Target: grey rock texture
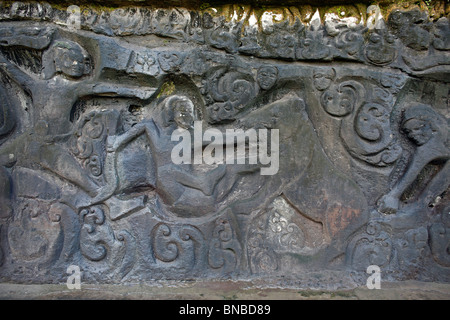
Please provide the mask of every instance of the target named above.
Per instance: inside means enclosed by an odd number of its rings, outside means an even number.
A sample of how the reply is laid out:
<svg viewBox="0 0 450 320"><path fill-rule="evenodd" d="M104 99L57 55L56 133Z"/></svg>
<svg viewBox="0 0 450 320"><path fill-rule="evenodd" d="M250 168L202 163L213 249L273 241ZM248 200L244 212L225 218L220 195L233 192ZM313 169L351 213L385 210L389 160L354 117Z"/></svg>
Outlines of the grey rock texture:
<svg viewBox="0 0 450 320"><path fill-rule="evenodd" d="M15 283L65 283L69 266L79 266L83 283L121 283L160 280L216 279L280 281L281 285L300 283L319 288L326 283L338 289L366 282L368 266L378 265L385 280L450 281L450 167L449 160L450 30L448 15L432 16L420 6L392 10L386 16L378 6L362 7L358 16L304 9L300 7L259 8L248 5L222 5L196 9L134 5L105 10L87 6L62 8L46 3L17 2L0 5L0 280ZM241 158L232 163L225 161L229 149L239 154L239 143L219 142L230 130L248 135ZM178 163L173 159L183 134L194 138L182 155L189 163ZM252 132L258 137L259 162L252 162ZM203 158L200 164L194 160L198 151ZM214 142L204 135L213 132ZM271 161L262 162L262 154Z"/></svg>

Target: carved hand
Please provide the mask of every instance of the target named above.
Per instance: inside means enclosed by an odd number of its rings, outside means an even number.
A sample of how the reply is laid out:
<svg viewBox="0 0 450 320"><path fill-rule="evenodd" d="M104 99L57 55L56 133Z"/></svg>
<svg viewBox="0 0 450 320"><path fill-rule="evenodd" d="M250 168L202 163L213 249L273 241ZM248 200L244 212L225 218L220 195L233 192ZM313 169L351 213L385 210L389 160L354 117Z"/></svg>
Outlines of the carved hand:
<svg viewBox="0 0 450 320"><path fill-rule="evenodd" d="M116 136L108 136L106 142L106 151L109 153L115 152L117 149Z"/></svg>
<svg viewBox="0 0 450 320"><path fill-rule="evenodd" d="M399 207L399 199L389 194L385 194L378 202L378 211L385 214L395 214L397 211Z"/></svg>

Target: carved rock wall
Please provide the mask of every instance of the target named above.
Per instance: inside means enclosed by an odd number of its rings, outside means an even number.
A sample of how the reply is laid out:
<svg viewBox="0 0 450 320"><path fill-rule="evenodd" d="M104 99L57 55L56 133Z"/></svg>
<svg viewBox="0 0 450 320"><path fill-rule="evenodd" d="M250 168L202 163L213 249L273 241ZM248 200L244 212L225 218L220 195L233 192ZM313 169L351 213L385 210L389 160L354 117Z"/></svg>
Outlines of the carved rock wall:
<svg viewBox="0 0 450 320"><path fill-rule="evenodd" d="M95 283L145 281L156 279L283 279L284 283L342 282L342 274L358 282L367 278L366 267L377 264L386 280L406 280L450 281L449 123L450 73L450 26L446 2L436 2L434 9L412 4L401 8L358 5L335 7L298 6L261 8L248 5L204 6L196 10L179 7L130 6L111 9L86 6L63 8L46 3L18 2L0 4L0 280L12 282L64 282L69 265L80 266L84 281ZM258 134L258 151L264 146L271 162L252 162L250 136L240 162L226 163L225 141L216 141L229 131ZM173 151L181 146L173 133L194 137L193 150L182 149L185 161L200 150L202 163L176 163ZM214 133L214 143L202 134L206 132ZM320 280L317 272L330 278ZM231 150L240 152L233 142ZM199 136L200 148L194 149Z"/></svg>

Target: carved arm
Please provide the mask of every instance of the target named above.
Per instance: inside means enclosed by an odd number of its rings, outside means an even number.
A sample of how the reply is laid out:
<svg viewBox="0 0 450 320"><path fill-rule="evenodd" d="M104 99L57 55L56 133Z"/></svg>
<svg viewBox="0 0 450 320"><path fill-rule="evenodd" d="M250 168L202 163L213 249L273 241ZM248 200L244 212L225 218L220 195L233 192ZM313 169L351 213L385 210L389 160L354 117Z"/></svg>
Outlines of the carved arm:
<svg viewBox="0 0 450 320"><path fill-rule="evenodd" d="M80 96L95 95L105 96L112 97L118 97L137 98L143 100L150 98L155 92L157 88L149 87L128 87L115 84L105 83L101 82L95 83L81 83L79 88Z"/></svg>
<svg viewBox="0 0 450 320"><path fill-rule="evenodd" d="M25 89L29 91L32 91L33 86L35 85L36 79L34 79L29 75L20 69L19 67L12 63L7 59L0 53L0 68L5 71L8 76L20 86Z"/></svg>

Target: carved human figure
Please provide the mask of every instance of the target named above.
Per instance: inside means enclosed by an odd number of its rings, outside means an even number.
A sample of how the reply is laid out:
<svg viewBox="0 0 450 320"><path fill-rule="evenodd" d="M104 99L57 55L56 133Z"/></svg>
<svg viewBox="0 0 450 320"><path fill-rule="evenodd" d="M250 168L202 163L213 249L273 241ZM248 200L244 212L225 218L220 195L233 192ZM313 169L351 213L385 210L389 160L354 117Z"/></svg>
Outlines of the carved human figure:
<svg viewBox="0 0 450 320"><path fill-rule="evenodd" d="M155 92L155 88L131 88L121 85L102 83L93 79L84 77L91 74L91 64L88 52L77 43L69 40L57 40L42 55L42 73L40 77L30 74L14 64L0 54L0 67L5 71L7 75L27 92L31 94L34 110L34 120L45 120L49 126L49 134L60 134L67 133L72 127L70 120L70 113L74 103L81 98L92 95L103 95L129 97L147 99Z"/></svg>
<svg viewBox="0 0 450 320"><path fill-rule="evenodd" d="M58 40L43 55L43 65L41 77L26 72L0 54L0 67L9 77L30 94L32 99L35 127L30 129L13 139L9 140L0 147L0 156L15 159L21 166L30 167L36 164L75 184L91 196L95 196L98 187L94 182L87 178L85 173L70 153L61 145L55 142L66 142L71 135L70 113L75 102L82 97L94 95L104 95L130 97L148 99L155 90L151 88L142 88L138 89L98 82L93 79L81 79L91 73L90 59L86 51L77 43L67 40ZM11 192L5 185L0 192L4 198L11 198Z"/></svg>
<svg viewBox="0 0 450 320"><path fill-rule="evenodd" d="M444 163L443 167L428 184L426 189L422 192L428 196L425 200L427 206L431 200L446 190L449 183L448 178L450 171L450 151L447 145L448 127L447 122L443 117L433 110L431 106L422 104L418 104L413 106L406 110L401 126L404 133L412 143L416 144L416 149L408 166L405 173L399 179L391 190L378 201L379 211L383 213L396 213L400 205L400 198L406 190L416 179L424 167L431 162L438 161Z"/></svg>
<svg viewBox="0 0 450 320"><path fill-rule="evenodd" d="M119 136L109 136L107 142L107 156L105 164L105 171L110 175L107 179L110 183L92 200L91 204L100 203L113 195L118 185L116 162L117 153L130 142L144 133L148 139L151 151L151 155L154 160L156 170L156 179L155 188L165 205L169 206L172 212L178 213L187 216L199 216L207 213L215 208L215 200L213 196L218 181L223 178L226 172L225 166L221 165L207 172L196 171L191 164L178 165L171 162L171 153L175 143L171 141L172 132L179 128L188 130L192 128L194 123L194 107L191 100L183 96L172 96L163 103L159 120L157 115L151 119L133 126L130 130Z"/></svg>

